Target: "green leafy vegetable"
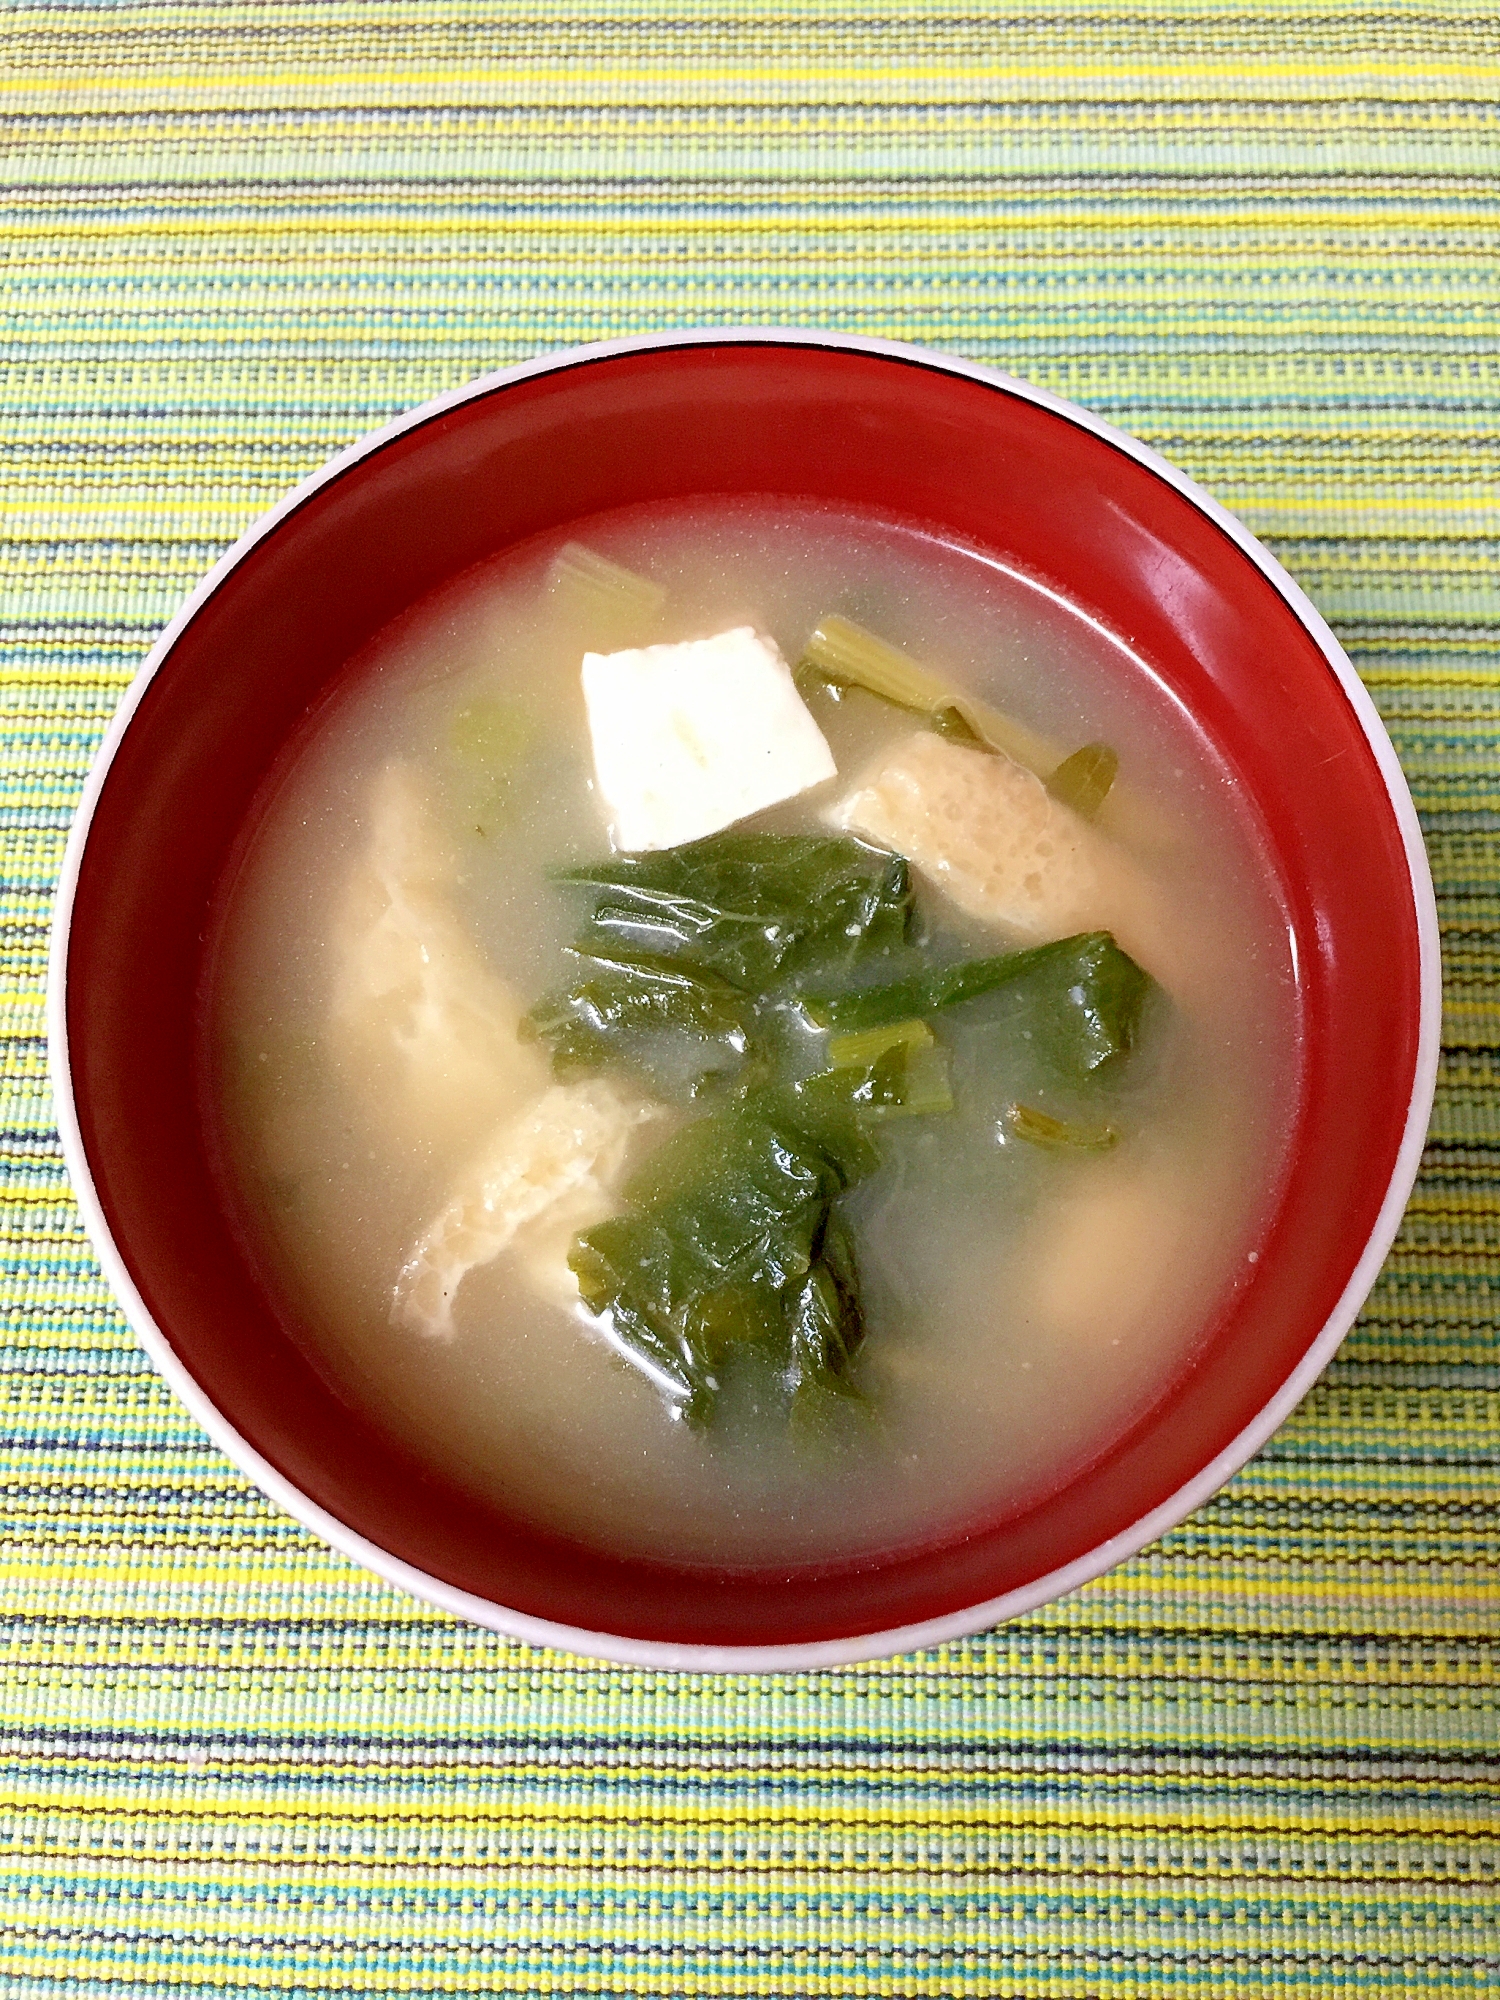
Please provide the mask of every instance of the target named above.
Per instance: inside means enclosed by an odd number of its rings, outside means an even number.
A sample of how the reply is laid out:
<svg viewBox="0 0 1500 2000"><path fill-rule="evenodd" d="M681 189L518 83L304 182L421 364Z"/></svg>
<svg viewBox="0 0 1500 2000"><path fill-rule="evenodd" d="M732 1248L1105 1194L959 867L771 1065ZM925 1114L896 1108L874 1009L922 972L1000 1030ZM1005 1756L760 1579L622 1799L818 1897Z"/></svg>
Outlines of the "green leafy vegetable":
<svg viewBox="0 0 1500 2000"><path fill-rule="evenodd" d="M738 1346L751 1342L770 1355L792 1404L827 1393L846 1398L856 1395L848 1373L865 1331L852 1243L833 1209L837 1198L880 1164L866 1121L906 1105L909 1044L896 1044L874 1063L765 1088L684 1128L659 1147L625 1189L626 1210L580 1233L568 1257L586 1306L607 1319L615 1338L667 1388L683 1417L697 1425L710 1421L721 1386L721 1370Z"/></svg>
<svg viewBox="0 0 1500 2000"><path fill-rule="evenodd" d="M829 1067L838 1068L867 1065L896 1045L904 1045L913 1049L930 1048L934 1042L933 1032L926 1022L918 1018L910 1018L851 1033L831 1036L827 1046L827 1059Z"/></svg>
<svg viewBox="0 0 1500 2000"><path fill-rule="evenodd" d="M1046 1017L1054 1056L1064 1068L1087 1073L1133 1046L1149 978L1106 932L1091 932L1019 952L932 969L886 985L863 988L839 995L798 995L800 1008L813 1025L841 1032L866 1030L964 1002L1022 980L1038 982L1051 1006Z"/></svg>
<svg viewBox="0 0 1500 2000"><path fill-rule="evenodd" d="M787 1119L741 1105L699 1120L662 1146L627 1195L627 1209L578 1235L569 1258L586 1306L607 1318L616 1338L668 1384L688 1422L708 1421L720 1390L720 1370L738 1341L767 1345L800 1380L813 1360L812 1344L820 1310L807 1287L823 1256L832 1201L849 1182L844 1170L814 1138ZM864 1331L856 1297L842 1271L813 1289L833 1312L839 1343L825 1345L824 1368L846 1371ZM803 1338L794 1355L793 1329L801 1324Z"/></svg>
<svg viewBox="0 0 1500 2000"><path fill-rule="evenodd" d="M955 1107L947 1051L938 1045L910 1050L900 1078L898 1092L872 1108L870 1115L877 1117L909 1116L951 1112Z"/></svg>
<svg viewBox="0 0 1500 2000"><path fill-rule="evenodd" d="M826 1060L834 1071L860 1067L869 1071L867 1112L872 1116L911 1115L952 1111L953 1101L947 1051L938 1045L929 1025L920 1019L909 1019L857 1032L829 1037Z"/></svg>
<svg viewBox="0 0 1500 2000"><path fill-rule="evenodd" d="M861 1117L876 1119L952 1111L953 1103L946 1051L930 1040L925 1044L903 1041L890 1044L864 1066L845 1065L809 1079L798 1087L803 1090L848 1088L850 1104ZM850 1077L857 1074L858 1080L850 1083Z"/></svg>
<svg viewBox="0 0 1500 2000"><path fill-rule="evenodd" d="M808 1434L825 1430L830 1417L843 1408L868 1408L850 1380L851 1365L865 1334L853 1241L835 1211L825 1226L820 1255L788 1302L787 1320L789 1353L782 1379L791 1394L789 1422L794 1432Z"/></svg>
<svg viewBox="0 0 1500 2000"><path fill-rule="evenodd" d="M540 1001L522 1020L521 1037L548 1043L559 1076L621 1064L678 1079L697 1062L695 1086L740 1064L735 1087L750 1088L772 1063L789 1018L763 999L805 966L836 972L904 941L910 928L913 893L903 859L850 838L724 834L655 854L615 858L559 877L598 892L573 951L580 968L572 983ZM676 1046L650 1039L675 1035Z"/></svg>
<svg viewBox="0 0 1500 2000"><path fill-rule="evenodd" d="M1062 762L1046 781L1047 791L1087 821L1095 818L1112 788L1118 769L1118 755L1112 748L1102 743L1091 743L1080 748Z"/></svg>
<svg viewBox="0 0 1500 2000"><path fill-rule="evenodd" d="M719 975L657 955L619 951L608 958L582 957L579 979L560 992L546 997L521 1018L521 1040L546 1042L552 1050L554 1072L561 1076L596 1070L628 1056L636 1037L677 1030L719 1047L729 1057L744 1056L751 1043L754 1001Z"/></svg>
<svg viewBox="0 0 1500 2000"><path fill-rule="evenodd" d="M583 953L609 956L622 948L679 958L720 974L748 992L759 993L808 969L850 967L860 959L905 941L912 921L912 889L905 859L852 838L726 832L689 845L641 855L627 855L560 874L558 880L597 887L603 892L577 943Z"/></svg>
<svg viewBox="0 0 1500 2000"><path fill-rule="evenodd" d="M866 1171L875 1159L868 1135L869 1124L890 1118L953 1110L946 1049L897 1042L864 1063L829 1069L791 1084L765 1085L757 1095L760 1103L783 1103L789 1116L803 1128L813 1132L837 1159L847 1150L852 1170Z"/></svg>
<svg viewBox="0 0 1500 2000"><path fill-rule="evenodd" d="M559 878L597 892L576 946L578 978L530 1010L522 1034L548 1043L561 1070L633 1061L640 1038L673 1033L740 1065L736 1098L669 1137L624 1190L625 1209L577 1235L568 1258L583 1299L623 1350L655 1378L685 1421L709 1423L734 1354L755 1347L780 1380L793 1424L821 1426L859 1396L850 1372L865 1331L854 1252L835 1204L881 1162L874 1136L884 1120L952 1111L947 1055L924 1016L1024 979L1037 988L1038 1017L1064 1066L1083 1076L1131 1046L1148 978L1103 931L826 997L798 994L799 978L848 976L909 939L913 895L904 859L852 839L729 833L674 850L618 857ZM765 1080L769 1049L796 1009L829 1036L826 1070L797 1080ZM1027 1137L1051 1144L1047 1116L1013 1106Z"/></svg>
<svg viewBox="0 0 1500 2000"><path fill-rule="evenodd" d="M1006 1109L1005 1122L1016 1137L1046 1149L1102 1152L1110 1150L1118 1143L1119 1132L1110 1125L1088 1126L1056 1119L1034 1107L1014 1102Z"/></svg>

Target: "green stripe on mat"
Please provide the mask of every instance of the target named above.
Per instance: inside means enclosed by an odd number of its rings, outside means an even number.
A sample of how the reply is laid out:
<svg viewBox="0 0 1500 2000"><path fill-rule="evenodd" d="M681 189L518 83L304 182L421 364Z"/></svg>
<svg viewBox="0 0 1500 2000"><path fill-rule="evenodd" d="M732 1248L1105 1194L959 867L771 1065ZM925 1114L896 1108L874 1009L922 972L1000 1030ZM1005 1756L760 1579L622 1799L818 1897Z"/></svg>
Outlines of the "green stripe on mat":
<svg viewBox="0 0 1500 2000"><path fill-rule="evenodd" d="M1480 1995L1496 1980L1496 1282L1500 1227L1500 541L1496 505L1500 362L1500 38L1490 6L986 1L947 12L886 0L665 11L646 0L280 0L199 6L121 2L0 12L6 368L0 380L0 691L4 705L3 1257L0 1991L21 1996L287 1995L1024 1996L1026 2000ZM698 1680L569 1662L457 1626L353 1570L275 1512L211 1449L146 1366L103 1287L62 1174L45 1088L40 993L49 890L88 755L156 628L226 541L293 480L365 428L440 388L549 345L694 321L824 323L951 347L1086 401L1170 453L1270 540L1342 632L1396 738L1430 836L1448 950L1449 1030L1431 1149L1399 1247L1345 1353L1284 1433L1213 1505L1138 1560L1046 1612L969 1643L860 1671Z"/></svg>

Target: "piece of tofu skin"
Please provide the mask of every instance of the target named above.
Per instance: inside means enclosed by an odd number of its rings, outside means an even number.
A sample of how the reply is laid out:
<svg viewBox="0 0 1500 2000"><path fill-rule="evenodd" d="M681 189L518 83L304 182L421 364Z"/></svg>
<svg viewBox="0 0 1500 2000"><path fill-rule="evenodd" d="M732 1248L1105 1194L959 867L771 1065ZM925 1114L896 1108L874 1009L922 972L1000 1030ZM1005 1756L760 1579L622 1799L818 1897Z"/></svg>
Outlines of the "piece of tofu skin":
<svg viewBox="0 0 1500 2000"><path fill-rule="evenodd" d="M599 793L608 812L615 848L626 852L676 847L705 837L836 776L835 761L775 643L748 626L700 640L583 656L582 677Z"/></svg>
<svg viewBox="0 0 1500 2000"><path fill-rule="evenodd" d="M979 751L922 730L896 744L827 815L832 824L904 854L923 877L965 912L1022 944L1047 943L1086 931L1105 930L1180 1003L1200 1008L1212 983L1212 952L1164 911L1159 893L1132 853L1050 794L1038 776L1001 753Z"/></svg>
<svg viewBox="0 0 1500 2000"><path fill-rule="evenodd" d="M1093 832L1070 808L1053 799L1037 776L1003 754L973 749L923 730L899 742L836 809L836 824L903 853L967 914L1001 925L1028 941L1047 942L1082 928L1081 915L1097 903L1098 873Z"/></svg>
<svg viewBox="0 0 1500 2000"><path fill-rule="evenodd" d="M665 1109L603 1078L548 1088L488 1144L460 1173L445 1204L420 1237L398 1278L392 1306L392 1321L404 1329L434 1338L452 1338L455 1295L466 1276L512 1250L531 1290L562 1305L578 1305L578 1286L566 1260L575 1234L615 1212L617 1190L641 1128L668 1117Z"/></svg>
<svg viewBox="0 0 1500 2000"><path fill-rule="evenodd" d="M404 1156L466 1148L545 1085L546 1068L537 1052L518 1041L519 1004L456 911L459 859L414 765L395 759L373 774L363 804L365 836L334 906L328 940L330 984L325 1046L346 1091L384 1143Z"/></svg>

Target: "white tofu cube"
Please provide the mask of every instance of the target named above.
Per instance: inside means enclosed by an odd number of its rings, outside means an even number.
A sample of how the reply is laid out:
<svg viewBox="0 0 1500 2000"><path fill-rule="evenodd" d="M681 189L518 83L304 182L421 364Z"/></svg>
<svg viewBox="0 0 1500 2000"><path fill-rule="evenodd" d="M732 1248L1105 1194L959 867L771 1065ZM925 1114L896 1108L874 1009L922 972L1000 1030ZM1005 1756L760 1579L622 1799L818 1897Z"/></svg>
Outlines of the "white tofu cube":
<svg viewBox="0 0 1500 2000"><path fill-rule="evenodd" d="M745 626L703 640L583 656L582 677L600 793L609 811L615 845L626 851L666 848L699 839L837 775L834 759L774 643Z"/></svg>

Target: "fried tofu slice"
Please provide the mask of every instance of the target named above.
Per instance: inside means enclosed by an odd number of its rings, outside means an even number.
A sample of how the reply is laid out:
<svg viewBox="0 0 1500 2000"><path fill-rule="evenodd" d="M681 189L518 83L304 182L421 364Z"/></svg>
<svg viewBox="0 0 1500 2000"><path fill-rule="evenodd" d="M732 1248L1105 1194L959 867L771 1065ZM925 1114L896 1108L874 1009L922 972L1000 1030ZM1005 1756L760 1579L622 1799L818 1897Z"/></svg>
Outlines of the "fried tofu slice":
<svg viewBox="0 0 1500 2000"><path fill-rule="evenodd" d="M454 906L459 864L413 767L395 759L376 773L365 800L366 837L334 908L329 939L331 969L326 1044L349 1100L366 1106L381 1139L405 1156L468 1150L480 1136L543 1087L547 1067L539 1052L518 1041L519 1006L507 983L496 973Z"/></svg>
<svg viewBox="0 0 1500 2000"><path fill-rule="evenodd" d="M496 1135L463 1172L444 1207L423 1234L399 1276L391 1311L395 1325L434 1338L452 1338L454 1300L466 1275L513 1249L533 1290L559 1304L577 1303L577 1282L566 1261L574 1235L616 1210L616 1191L628 1167L640 1129L667 1116L665 1109L600 1077L548 1089Z"/></svg>
<svg viewBox="0 0 1500 2000"><path fill-rule="evenodd" d="M1036 775L1003 754L980 751L923 730L902 741L835 810L837 825L903 854L966 914L1001 926L1027 942L1046 942L1090 927L1098 914L1103 887L1099 835L1070 808L1052 797Z"/></svg>

